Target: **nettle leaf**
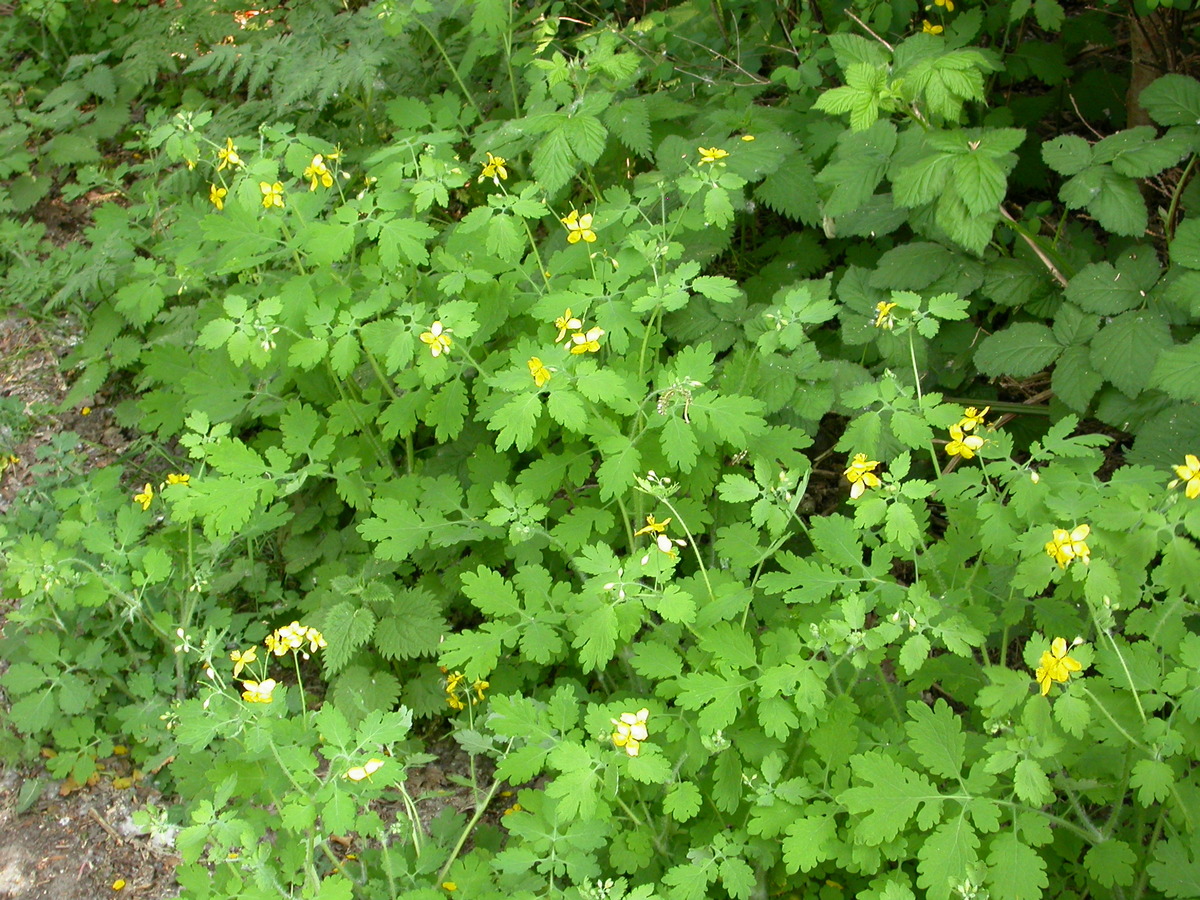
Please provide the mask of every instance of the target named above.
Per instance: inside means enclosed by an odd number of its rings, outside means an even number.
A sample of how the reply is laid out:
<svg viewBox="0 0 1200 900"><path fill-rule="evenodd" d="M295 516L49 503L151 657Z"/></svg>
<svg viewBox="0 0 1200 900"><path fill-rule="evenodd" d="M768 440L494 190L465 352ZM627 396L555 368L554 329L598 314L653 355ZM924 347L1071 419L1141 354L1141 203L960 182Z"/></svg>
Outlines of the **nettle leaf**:
<svg viewBox="0 0 1200 900"><path fill-rule="evenodd" d="M366 608L357 608L349 602L341 602L329 609L322 618L321 630L327 641L328 645L321 654L326 673L330 675L335 674L343 669L356 649L371 638L375 625L375 616Z"/></svg>
<svg viewBox="0 0 1200 900"><path fill-rule="evenodd" d="M1054 139L1044 142L1042 148L1042 158L1050 168L1063 175L1073 176L1087 169L1093 162L1091 145L1082 137L1075 135L1062 135Z"/></svg>
<svg viewBox="0 0 1200 900"><path fill-rule="evenodd" d="M1049 886L1045 862L1037 851L1022 842L1015 834L1009 832L1000 834L992 838L988 859L988 878L993 898L997 900L1041 900L1044 890Z"/></svg>
<svg viewBox="0 0 1200 900"><path fill-rule="evenodd" d="M449 629L442 615L441 604L428 592L420 588L403 591L386 607L386 613L379 619L374 631L373 642L380 654L389 659L405 659L428 655L436 652L441 635Z"/></svg>
<svg viewBox="0 0 1200 900"><path fill-rule="evenodd" d="M1136 310L1124 313L1105 326L1092 341L1091 358L1094 367L1128 397L1136 397L1148 385L1160 353L1173 344L1167 322L1161 314L1145 310Z"/></svg>
<svg viewBox="0 0 1200 900"><path fill-rule="evenodd" d="M1092 366L1090 350L1087 346L1074 346L1066 348L1055 364L1051 385L1057 397L1074 412L1085 413L1092 399L1104 383L1104 377Z"/></svg>
<svg viewBox="0 0 1200 900"><path fill-rule="evenodd" d="M964 204L971 213L978 215L995 210L1005 196L1007 189L1007 172L998 162L982 154L973 153L956 157L953 163L953 182Z"/></svg>
<svg viewBox="0 0 1200 900"><path fill-rule="evenodd" d="M817 192L812 162L801 154L797 154L764 179L755 190L754 196L772 211L807 225L817 225L820 221L819 197Z"/></svg>
<svg viewBox="0 0 1200 900"><path fill-rule="evenodd" d="M1139 96L1139 103L1156 123L1164 126L1179 125L1200 125L1200 82L1191 77L1178 74L1167 74L1156 80L1143 90Z"/></svg>
<svg viewBox="0 0 1200 900"><path fill-rule="evenodd" d="M1028 377L1047 367L1058 357L1062 350L1050 328L1039 323L1022 322L989 336L982 341L975 354L975 364L983 374L993 377L1004 375L1019 378Z"/></svg>
<svg viewBox="0 0 1200 900"><path fill-rule="evenodd" d="M621 143L640 156L647 159L653 158L652 152L649 110L645 97L633 97L618 102L606 109L603 115L605 123Z"/></svg>
<svg viewBox="0 0 1200 900"><path fill-rule="evenodd" d="M559 128L550 132L542 139L534 150L531 162L531 167L535 177L548 193L555 193L567 184L577 169L576 157L570 145L569 139L563 129Z"/></svg>
<svg viewBox="0 0 1200 900"><path fill-rule="evenodd" d="M851 757L855 781L869 783L844 790L837 799L852 815L861 817L853 825L856 840L871 845L877 845L895 839L921 809L917 819L919 827L927 830L941 819L942 797L933 785L924 777L901 765L892 757L880 750Z"/></svg>

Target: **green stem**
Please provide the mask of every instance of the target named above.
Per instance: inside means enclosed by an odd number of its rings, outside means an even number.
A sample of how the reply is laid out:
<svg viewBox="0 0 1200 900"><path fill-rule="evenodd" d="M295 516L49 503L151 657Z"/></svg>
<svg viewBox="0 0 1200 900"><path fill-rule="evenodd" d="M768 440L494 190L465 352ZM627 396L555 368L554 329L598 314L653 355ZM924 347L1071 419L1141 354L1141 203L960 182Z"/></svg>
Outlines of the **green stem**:
<svg viewBox="0 0 1200 900"><path fill-rule="evenodd" d="M1198 156L1193 154L1178 181L1175 190L1172 194L1171 200L1164 221L1164 230L1168 243L1173 239L1175 230L1173 225L1183 190L1187 183L1190 175L1197 162Z"/></svg>
<svg viewBox="0 0 1200 900"><path fill-rule="evenodd" d="M464 98L473 109L481 122L484 118L480 108L475 101L440 40L424 21L417 16L416 20L421 27L428 35L446 63Z"/></svg>
<svg viewBox="0 0 1200 900"><path fill-rule="evenodd" d="M496 778L482 803L477 804L474 815L463 830L445 863L439 872L437 879L439 883L443 881L450 868L461 852L463 847L500 787L502 781ZM505 750L506 754L512 743L511 739Z"/></svg>
<svg viewBox="0 0 1200 900"><path fill-rule="evenodd" d="M664 497L662 501L676 518L687 536L688 542L694 553L703 579L707 589L710 601L715 601L715 595L704 563L695 540L685 521L670 501Z"/></svg>

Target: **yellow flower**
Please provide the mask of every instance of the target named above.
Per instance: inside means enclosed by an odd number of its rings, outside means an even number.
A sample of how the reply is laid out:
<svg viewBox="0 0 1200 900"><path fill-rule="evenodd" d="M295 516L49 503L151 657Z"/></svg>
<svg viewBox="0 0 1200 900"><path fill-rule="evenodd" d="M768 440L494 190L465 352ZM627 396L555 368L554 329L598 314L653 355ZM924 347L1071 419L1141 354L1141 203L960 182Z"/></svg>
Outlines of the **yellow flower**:
<svg viewBox="0 0 1200 900"><path fill-rule="evenodd" d="M965 410L963 419L958 424L963 431L972 431L977 427L982 425L986 416L990 411L990 405L981 411L977 411L976 407L969 407Z"/></svg>
<svg viewBox="0 0 1200 900"><path fill-rule="evenodd" d="M91 414L92 410L91 406L85 406L81 408L80 413L83 416L87 416Z"/></svg>
<svg viewBox="0 0 1200 900"><path fill-rule="evenodd" d="M1068 647L1065 639L1060 637L1052 640L1051 649L1042 653L1039 666L1034 673L1043 696L1048 694L1054 682L1065 683L1069 681L1071 673L1080 671L1082 667L1080 663L1068 655Z"/></svg>
<svg viewBox="0 0 1200 900"><path fill-rule="evenodd" d="M972 459L986 441L977 435L966 434L961 426L957 424L950 427L949 434L951 439L946 446L946 452L951 456L959 455L964 459Z"/></svg>
<svg viewBox="0 0 1200 900"><path fill-rule="evenodd" d="M869 488L876 488L881 485L881 481L874 473L880 462L866 459L866 454L856 454L849 467L845 470L844 475L852 485L850 495L851 499L858 499Z"/></svg>
<svg viewBox="0 0 1200 900"><path fill-rule="evenodd" d="M297 620L276 630L265 639L264 643L268 650L280 657L291 651L301 651L306 641L309 645L312 653L328 645L318 629L301 625Z"/></svg>
<svg viewBox="0 0 1200 900"><path fill-rule="evenodd" d="M445 689L447 704L453 709L457 711L463 710L465 706L458 694L460 686L465 682L465 675L457 671L452 673L447 677Z"/></svg>
<svg viewBox="0 0 1200 900"><path fill-rule="evenodd" d="M238 155L231 138L227 138L226 147L218 150L219 164L218 162L217 171L221 171L228 167L242 165L242 160Z"/></svg>
<svg viewBox="0 0 1200 900"><path fill-rule="evenodd" d="M141 504L143 511L148 510L154 495L153 489L151 483L145 483L142 493L134 495L134 501Z"/></svg>
<svg viewBox="0 0 1200 900"><path fill-rule="evenodd" d="M501 157L496 157L487 151L488 162L483 166L482 171L477 181L481 182L487 178L491 178L495 185L499 186L501 181L507 179L508 175L506 166L507 160Z"/></svg>
<svg viewBox="0 0 1200 900"><path fill-rule="evenodd" d="M272 694L277 684L274 679L267 679L261 682L249 681L243 681L244 690L242 694L243 700L248 703L272 703Z"/></svg>
<svg viewBox="0 0 1200 900"><path fill-rule="evenodd" d="M750 134L746 134L741 136L741 141L746 142L752 142L756 140L755 136Z"/></svg>
<svg viewBox="0 0 1200 900"><path fill-rule="evenodd" d="M940 35L944 32L943 26L931 24L928 20L923 20L923 34Z"/></svg>
<svg viewBox="0 0 1200 900"><path fill-rule="evenodd" d="M452 881L447 881L442 883L441 887L449 892L453 892L457 891L458 887L456 883Z"/></svg>
<svg viewBox="0 0 1200 900"><path fill-rule="evenodd" d="M577 331L582 329L583 325L581 320L572 316L572 311L568 307L563 315L555 320L555 326L559 329L558 334L555 340L556 344L564 340L567 336L568 331Z"/></svg>
<svg viewBox="0 0 1200 900"><path fill-rule="evenodd" d="M344 774L345 778L357 782L369 778L376 771L384 765L384 761L377 759L370 759L362 766L353 767Z"/></svg>
<svg viewBox="0 0 1200 900"><path fill-rule="evenodd" d="M938 7L944 7L947 12L953 12L955 8L953 0L934 0L935 5Z"/></svg>
<svg viewBox="0 0 1200 900"><path fill-rule="evenodd" d="M1200 496L1200 458L1192 454L1186 454L1185 459L1185 464L1174 466L1174 470L1181 480L1186 481L1185 496L1189 499L1195 499Z"/></svg>
<svg viewBox="0 0 1200 900"><path fill-rule="evenodd" d="M167 484L172 485L186 485L190 484L190 475L186 474L171 473L167 475Z"/></svg>
<svg viewBox="0 0 1200 900"><path fill-rule="evenodd" d="M898 305L894 302L886 302L882 301L876 304L876 309L877 315L874 322L874 327L889 330L893 329L894 319L890 312Z"/></svg>
<svg viewBox="0 0 1200 900"><path fill-rule="evenodd" d="M111 887L113 891L120 891L124 889L126 885L125 879L118 878L112 883Z"/></svg>
<svg viewBox="0 0 1200 900"><path fill-rule="evenodd" d="M1052 539L1045 544L1045 551L1053 558L1060 568L1066 568L1072 560L1078 559L1086 565L1090 563L1090 549L1085 541L1090 533L1090 526L1083 524L1068 532L1066 529L1054 529Z"/></svg>
<svg viewBox="0 0 1200 900"><path fill-rule="evenodd" d="M420 335L420 340L430 346L431 355L435 358L448 351L452 344L448 331L444 330L440 322L435 320L429 331Z"/></svg>
<svg viewBox="0 0 1200 900"><path fill-rule="evenodd" d="M593 214L585 214L581 216L573 209L568 215L560 220L568 229L568 244L574 244L582 240L590 244L596 241L596 233L591 229Z"/></svg>
<svg viewBox="0 0 1200 900"><path fill-rule="evenodd" d="M528 360L527 365L537 387L539 388L545 385L550 379L554 370L544 365L541 359L537 357L533 357Z"/></svg>
<svg viewBox="0 0 1200 900"><path fill-rule="evenodd" d="M284 188L281 182L276 182L272 183L260 182L260 190L263 195L262 204L264 208L273 208L271 207L283 208L284 204L282 193Z"/></svg>
<svg viewBox="0 0 1200 900"><path fill-rule="evenodd" d="M640 743L648 738L647 722L649 711L645 707L635 713L624 713L617 719L610 719L616 730L611 734L611 739L616 747L625 749L626 753L632 757L638 756L640 751Z"/></svg>
<svg viewBox="0 0 1200 900"><path fill-rule="evenodd" d="M670 516L662 522L656 522L653 515L647 515L647 525L634 533L636 537L645 534L663 534L671 520Z"/></svg>
<svg viewBox="0 0 1200 900"><path fill-rule="evenodd" d="M310 164L303 172L303 177L310 180L310 192L315 191L319 182L325 189L333 186L333 177L326 165L322 154L316 154Z"/></svg>
<svg viewBox="0 0 1200 900"><path fill-rule="evenodd" d="M585 333L577 332L571 336L572 345L569 353L577 355L592 352L596 352L600 349L599 338L605 334L604 330L598 327L593 327Z"/></svg>
<svg viewBox="0 0 1200 900"><path fill-rule="evenodd" d="M320 631L314 628L310 627L305 630L304 640L308 642L310 646L310 652L314 653L329 646Z"/></svg>
<svg viewBox="0 0 1200 900"><path fill-rule="evenodd" d="M728 152L715 146L707 149L702 147L698 148L700 155L701 153L700 165L714 163L729 156Z"/></svg>
<svg viewBox="0 0 1200 900"><path fill-rule="evenodd" d="M226 188L217 185L214 183L210 185L210 202L221 212L224 206L224 200L228 192Z"/></svg>
<svg viewBox="0 0 1200 900"><path fill-rule="evenodd" d="M484 698L484 692L490 687L490 683L484 680L477 680L472 684L472 688L475 692L476 696L476 702L481 702Z"/></svg>
<svg viewBox="0 0 1200 900"><path fill-rule="evenodd" d="M233 675L235 678L239 676L243 668L257 659L256 652L256 648L252 646L245 651L241 652L235 650L230 653L230 659L235 663Z"/></svg>

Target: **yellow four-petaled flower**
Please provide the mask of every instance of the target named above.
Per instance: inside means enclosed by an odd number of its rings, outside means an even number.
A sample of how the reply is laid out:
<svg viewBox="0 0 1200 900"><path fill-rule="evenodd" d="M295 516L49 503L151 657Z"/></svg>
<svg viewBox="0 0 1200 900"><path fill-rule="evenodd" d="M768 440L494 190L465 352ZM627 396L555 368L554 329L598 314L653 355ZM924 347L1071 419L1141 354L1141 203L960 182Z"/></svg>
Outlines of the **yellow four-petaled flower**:
<svg viewBox="0 0 1200 900"><path fill-rule="evenodd" d="M268 183L264 181L260 183L260 190L263 195L262 204L264 208L284 208L283 192L285 186L280 182Z"/></svg>
<svg viewBox="0 0 1200 900"><path fill-rule="evenodd" d="M311 163L303 172L303 177L310 180L310 192L315 191L319 184L327 189L333 186L332 174L326 165L322 154L317 154L312 159Z"/></svg>
<svg viewBox="0 0 1200 900"><path fill-rule="evenodd" d="M219 186L214 183L210 185L210 202L221 212L224 206L224 199L228 193L227 189Z"/></svg>
<svg viewBox="0 0 1200 900"><path fill-rule="evenodd" d="M1193 454L1185 454L1185 464L1173 466L1174 470L1178 476L1185 484L1185 496L1189 499L1195 499L1200 496L1200 458Z"/></svg>
<svg viewBox="0 0 1200 900"><path fill-rule="evenodd" d="M638 757L640 750L640 744L648 738L648 732L647 723L649 712L648 708L643 708L634 713L622 713L619 719L610 719L616 730L611 734L611 739L616 747L623 748L630 757Z"/></svg>
<svg viewBox="0 0 1200 900"><path fill-rule="evenodd" d="M440 321L434 321L429 331L420 334L420 340L429 346L431 354L435 358L448 351L453 346L448 330L444 329Z"/></svg>
<svg viewBox="0 0 1200 900"><path fill-rule="evenodd" d="M1060 637L1053 639L1050 650L1042 652L1039 666L1034 673L1043 696L1048 694L1054 682L1065 683L1069 681L1072 672L1079 672L1082 668L1081 664L1069 655L1069 649L1065 639Z"/></svg>
<svg viewBox="0 0 1200 900"><path fill-rule="evenodd" d="M244 667L257 659L256 652L256 648L253 646L244 651L231 651L230 658L235 664L233 674L235 678L239 676Z"/></svg>
<svg viewBox="0 0 1200 900"><path fill-rule="evenodd" d="M218 150L219 164L218 162L217 171L221 171L228 167L234 167L242 165L242 161L236 150L231 138L227 137L226 148Z"/></svg>
<svg viewBox="0 0 1200 900"><path fill-rule="evenodd" d="M594 327L585 332L576 332L571 338L570 353L577 355L592 352L596 352L600 349L599 338L605 334L604 330L598 327Z"/></svg>
<svg viewBox="0 0 1200 900"><path fill-rule="evenodd" d="M933 35L940 35L943 33L944 29L942 25L936 25L932 24L927 20L923 20L923 33Z"/></svg>
<svg viewBox="0 0 1200 900"><path fill-rule="evenodd" d="M560 220L568 229L567 241L572 245L582 240L588 243L595 242L597 238L595 233L592 229L593 215L589 213L581 216L574 208L568 215Z"/></svg>
<svg viewBox="0 0 1200 900"><path fill-rule="evenodd" d="M320 631L315 628L301 625L297 620L276 630L264 640L264 645L277 656L283 656L290 651L301 651L305 643L310 644L310 649L314 654L317 650L327 647L327 643Z"/></svg>
<svg viewBox="0 0 1200 900"><path fill-rule="evenodd" d="M539 357L531 357L527 363L530 372L535 382L536 387L540 388L546 384L552 376L554 369L547 367Z"/></svg>
<svg viewBox="0 0 1200 900"><path fill-rule="evenodd" d="M135 494L134 501L141 504L143 511L148 510L154 496L154 491L151 483L146 483L141 493Z"/></svg>
<svg viewBox="0 0 1200 900"><path fill-rule="evenodd" d="M964 459L972 459L976 453L985 444L985 439L976 435L966 433L960 423L949 427L949 440L946 447L947 454L951 456L960 456Z"/></svg>
<svg viewBox="0 0 1200 900"><path fill-rule="evenodd" d="M849 467L843 473L851 485L850 499L858 499L868 488L878 488L882 483L874 471L880 464L880 461L868 460L866 454L860 453L855 455Z"/></svg>
<svg viewBox="0 0 1200 900"><path fill-rule="evenodd" d="M710 148L699 147L698 150L701 155L700 164L711 164L728 157L729 153L723 149L714 146Z"/></svg>
<svg viewBox="0 0 1200 900"><path fill-rule="evenodd" d="M583 328L582 320L573 316L571 308L567 308L562 316L558 317L555 321L555 326L559 329L555 342L556 344L566 339L569 331L577 331Z"/></svg>
<svg viewBox="0 0 1200 900"><path fill-rule="evenodd" d="M343 776L352 781L361 781L368 778L376 771L384 765L384 761L379 759L374 758L369 760L362 766L351 767Z"/></svg>
<svg viewBox="0 0 1200 900"><path fill-rule="evenodd" d="M243 700L248 703L272 703L272 694L278 683L273 679L267 679L261 682L249 681L243 681L244 690L242 694Z"/></svg>
<svg viewBox="0 0 1200 900"><path fill-rule="evenodd" d="M477 180L480 182L488 178L492 179L495 185L499 186L501 181L507 179L508 173L506 166L507 162L505 158L494 156L489 152L487 152L488 162L483 166L482 171Z"/></svg>
<svg viewBox="0 0 1200 900"><path fill-rule="evenodd" d="M874 321L874 327L889 330L893 328L894 322L894 318L891 311L896 308L897 303L882 301L876 304L876 317Z"/></svg>
<svg viewBox="0 0 1200 900"><path fill-rule="evenodd" d="M1051 540L1045 544L1045 551L1053 558L1060 568L1066 568L1072 561L1077 559L1086 565L1090 563L1090 549L1085 541L1090 533L1090 525L1082 524L1070 531L1060 528L1054 529Z"/></svg>

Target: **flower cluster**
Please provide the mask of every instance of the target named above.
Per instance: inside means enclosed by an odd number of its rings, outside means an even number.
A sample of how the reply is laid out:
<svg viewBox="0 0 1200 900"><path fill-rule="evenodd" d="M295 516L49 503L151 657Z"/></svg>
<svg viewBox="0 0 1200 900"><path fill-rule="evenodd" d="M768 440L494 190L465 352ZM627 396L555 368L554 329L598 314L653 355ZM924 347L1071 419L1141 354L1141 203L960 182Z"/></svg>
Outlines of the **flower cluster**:
<svg viewBox="0 0 1200 900"><path fill-rule="evenodd" d="M482 680L476 680L467 687L465 675L460 672L456 671L448 675L445 688L447 704L457 712L467 708L464 699L473 705L484 700L484 693L490 686L489 682Z"/></svg>
<svg viewBox="0 0 1200 900"><path fill-rule="evenodd" d="M949 427L949 440L946 447L947 454L951 456L960 456L964 459L971 459L984 444L985 439L971 432L983 424L984 419L991 407L985 407L981 412L974 407L968 407L964 412L964 417L956 424Z"/></svg>
<svg viewBox="0 0 1200 900"><path fill-rule="evenodd" d="M1177 465L1173 467L1176 474L1185 484L1185 496L1189 499L1195 499L1200 497L1200 458L1193 454L1186 454L1184 465ZM1175 481L1172 486L1179 483Z"/></svg>
<svg viewBox="0 0 1200 900"><path fill-rule="evenodd" d="M567 345L571 354L578 355L591 352L597 352L600 348L599 338L606 334L602 328L596 327L585 330L583 320L573 316L572 311L568 307L563 314L555 320L555 326L559 329L555 340L556 344L565 340L568 332L572 332Z"/></svg>
<svg viewBox="0 0 1200 900"><path fill-rule="evenodd" d="M1090 549L1085 541L1090 533L1090 525L1082 524L1070 531L1062 528L1054 529L1052 539L1044 545L1047 554L1053 558L1060 568L1066 568L1072 560L1078 559L1086 566L1090 561Z"/></svg>
<svg viewBox="0 0 1200 900"><path fill-rule="evenodd" d="M482 171L477 181L481 182L488 178L492 179L495 185L499 186L501 181L507 179L508 173L506 166L507 162L505 158L494 156L489 152L487 152L488 162L483 166Z"/></svg>
<svg viewBox="0 0 1200 900"><path fill-rule="evenodd" d="M880 461L868 460L865 454L860 453L855 455L849 467L845 470L844 475L851 484L850 499L858 499L868 488L878 488L881 484L880 479L874 474L874 470L880 465Z"/></svg>
<svg viewBox="0 0 1200 900"><path fill-rule="evenodd" d="M619 718L610 720L616 730L610 735L614 745L619 748L623 748L630 757L635 757L639 755L641 742L647 740L648 736L647 720L650 711L646 708L642 708L635 713L622 713Z"/></svg>
<svg viewBox="0 0 1200 900"><path fill-rule="evenodd" d="M1039 665L1035 672L1035 676L1043 696L1048 694L1054 682L1065 683L1069 681L1071 673L1081 671L1082 665L1069 655L1069 649L1064 638L1059 637L1052 641L1051 648L1041 654Z"/></svg>
<svg viewBox="0 0 1200 900"><path fill-rule="evenodd" d="M444 329L440 321L435 321L429 331L420 334L420 340L429 346L431 354L435 358L448 351L452 345L449 330Z"/></svg>
<svg viewBox="0 0 1200 900"><path fill-rule="evenodd" d="M653 515L647 515L647 525L635 532L635 536L648 535L653 535L658 549L673 558L677 555L676 547L684 547L688 545L685 540L673 538L666 534L666 529L671 521L670 517L658 523Z"/></svg>
<svg viewBox="0 0 1200 900"><path fill-rule="evenodd" d="M314 628L303 626L296 620L292 623L274 631L264 641L265 646L279 658L290 652L301 652L306 642L310 645L310 651L314 653L318 650L326 647L327 643L321 632Z"/></svg>
<svg viewBox="0 0 1200 900"><path fill-rule="evenodd" d="M589 213L581 216L573 208L568 215L560 220L566 227L568 231L567 238L569 244L574 244L583 241L589 243L595 242L597 238L595 233L592 229L593 215Z"/></svg>

